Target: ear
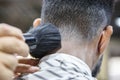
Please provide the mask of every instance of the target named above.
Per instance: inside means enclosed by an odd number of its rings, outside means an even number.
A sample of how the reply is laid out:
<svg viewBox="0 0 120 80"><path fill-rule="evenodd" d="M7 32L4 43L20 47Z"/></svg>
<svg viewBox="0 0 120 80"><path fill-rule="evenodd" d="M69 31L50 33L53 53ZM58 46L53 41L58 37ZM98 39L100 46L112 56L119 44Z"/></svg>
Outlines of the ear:
<svg viewBox="0 0 120 80"><path fill-rule="evenodd" d="M34 20L33 25L34 28L40 25L41 21L41 18L38 18Z"/></svg>
<svg viewBox="0 0 120 80"><path fill-rule="evenodd" d="M98 52L99 54L98 55L102 54L107 46L108 46L108 44L110 40L111 36L113 32L113 30L112 26L107 26L103 31L101 35L101 37L99 41L98 48Z"/></svg>

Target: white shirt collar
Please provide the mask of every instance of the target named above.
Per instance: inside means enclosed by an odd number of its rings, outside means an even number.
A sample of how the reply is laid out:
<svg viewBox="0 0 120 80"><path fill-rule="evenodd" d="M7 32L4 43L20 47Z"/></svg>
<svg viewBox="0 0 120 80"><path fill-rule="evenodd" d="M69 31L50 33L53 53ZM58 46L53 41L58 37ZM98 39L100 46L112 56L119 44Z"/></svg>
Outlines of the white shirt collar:
<svg viewBox="0 0 120 80"><path fill-rule="evenodd" d="M91 71L87 64L80 59L71 55L70 55L63 53L56 53L54 54L53 54L43 57L40 62L43 62L50 59L55 59L53 58L59 59L63 61L67 61L68 62L73 63L79 67L79 70L80 68L82 72L89 73L86 75L92 76L91 73Z"/></svg>

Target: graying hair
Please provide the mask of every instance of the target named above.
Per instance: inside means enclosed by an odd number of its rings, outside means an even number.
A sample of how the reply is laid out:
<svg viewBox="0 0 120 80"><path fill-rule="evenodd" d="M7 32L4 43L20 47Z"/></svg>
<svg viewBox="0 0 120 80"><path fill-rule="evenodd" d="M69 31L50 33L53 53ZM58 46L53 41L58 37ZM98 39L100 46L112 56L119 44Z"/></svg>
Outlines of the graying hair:
<svg viewBox="0 0 120 80"><path fill-rule="evenodd" d="M94 39L95 35L96 36L109 24L112 11L112 0L43 0L42 14L41 17L43 22L41 23L48 23L48 22L53 24L57 26L59 29L61 33L62 37L65 37L62 39L69 39L69 40L81 38L81 39L90 40Z"/></svg>

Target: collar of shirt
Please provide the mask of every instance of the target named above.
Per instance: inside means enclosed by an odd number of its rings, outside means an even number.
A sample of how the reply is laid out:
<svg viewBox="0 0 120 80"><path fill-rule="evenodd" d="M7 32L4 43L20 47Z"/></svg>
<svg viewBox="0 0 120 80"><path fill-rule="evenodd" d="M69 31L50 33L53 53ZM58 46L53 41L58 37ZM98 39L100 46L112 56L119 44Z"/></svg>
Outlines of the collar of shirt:
<svg viewBox="0 0 120 80"><path fill-rule="evenodd" d="M62 53L55 53L57 54L52 54L44 57L42 58L39 65L40 69L41 70L32 74L26 75L25 74L22 78L18 78L18 79L25 80L39 80L37 79L42 80L98 80L96 79L93 77L92 78L90 67L89 69L88 65L81 60L76 57Z"/></svg>
<svg viewBox="0 0 120 80"><path fill-rule="evenodd" d="M62 53L57 53L53 54L43 57L40 62L39 67L42 69L40 70L45 69L50 67L44 64L45 61L49 63L49 65L53 66L56 65L54 66L59 66L59 64L55 61L61 61L62 64L62 62L65 63L70 63L77 67L78 70L79 68L79 72L80 71L84 74L89 76L93 76L91 75L91 71L87 64L80 59L78 59L78 58L71 55L66 54ZM69 64L68 64L69 66L71 65Z"/></svg>

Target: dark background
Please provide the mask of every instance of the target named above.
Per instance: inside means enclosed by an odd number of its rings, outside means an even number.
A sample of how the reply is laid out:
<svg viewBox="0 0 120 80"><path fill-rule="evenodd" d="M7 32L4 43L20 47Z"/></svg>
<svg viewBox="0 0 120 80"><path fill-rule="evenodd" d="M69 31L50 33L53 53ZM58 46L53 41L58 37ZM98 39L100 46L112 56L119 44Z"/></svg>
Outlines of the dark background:
<svg viewBox="0 0 120 80"><path fill-rule="evenodd" d="M0 23L6 23L10 24L14 26L16 26L22 29L24 32L29 29L30 26L32 26L32 23L35 18L40 17L41 7L41 0L0 0Z"/></svg>

